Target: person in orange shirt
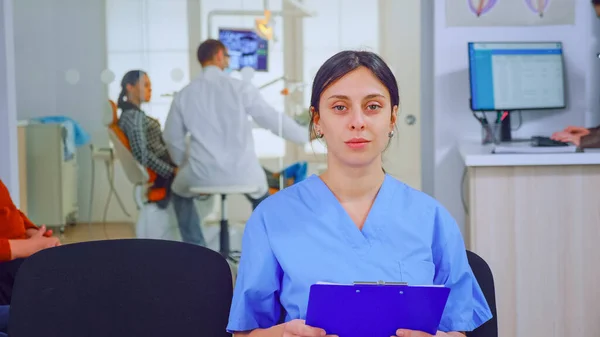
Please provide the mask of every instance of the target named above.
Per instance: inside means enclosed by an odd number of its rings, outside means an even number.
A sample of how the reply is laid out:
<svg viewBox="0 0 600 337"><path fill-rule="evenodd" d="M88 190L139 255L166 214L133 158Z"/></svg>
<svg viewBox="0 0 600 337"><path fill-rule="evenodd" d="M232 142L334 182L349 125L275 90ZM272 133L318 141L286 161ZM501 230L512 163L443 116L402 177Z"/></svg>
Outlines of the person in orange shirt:
<svg viewBox="0 0 600 337"><path fill-rule="evenodd" d="M60 242L58 238L52 236L52 230L47 230L45 226L38 227L29 220L26 215L19 210L13 202L9 192L4 183L0 179L0 305L9 305L10 303L15 276L20 266L24 259L44 249L59 246Z"/></svg>

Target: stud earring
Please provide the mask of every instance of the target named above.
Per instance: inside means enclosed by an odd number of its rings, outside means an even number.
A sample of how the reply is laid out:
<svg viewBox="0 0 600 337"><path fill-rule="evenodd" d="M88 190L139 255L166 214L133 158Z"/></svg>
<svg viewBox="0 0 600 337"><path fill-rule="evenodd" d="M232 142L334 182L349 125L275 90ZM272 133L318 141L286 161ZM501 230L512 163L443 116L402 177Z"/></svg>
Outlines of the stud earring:
<svg viewBox="0 0 600 337"><path fill-rule="evenodd" d="M394 131L393 130L388 133L388 137L391 138L394 136Z"/></svg>
<svg viewBox="0 0 600 337"><path fill-rule="evenodd" d="M316 137L320 139L321 137L322 139L324 135L318 130L316 132Z"/></svg>

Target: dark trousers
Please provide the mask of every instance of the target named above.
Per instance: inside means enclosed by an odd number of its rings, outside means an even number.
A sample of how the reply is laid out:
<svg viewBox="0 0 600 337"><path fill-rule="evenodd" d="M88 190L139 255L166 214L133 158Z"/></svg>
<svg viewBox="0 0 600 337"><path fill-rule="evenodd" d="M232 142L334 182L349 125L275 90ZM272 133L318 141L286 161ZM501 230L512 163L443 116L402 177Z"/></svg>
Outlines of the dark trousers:
<svg viewBox="0 0 600 337"><path fill-rule="evenodd" d="M206 242L200 224L200 219L195 205L194 198L188 198L180 196L173 192L170 196L174 207L182 240L184 242L202 246L206 246ZM257 207L260 202L267 198L269 195L268 193L257 199L253 198L246 194L247 199L251 202L253 210ZM220 198L217 194L215 197Z"/></svg>
<svg viewBox="0 0 600 337"><path fill-rule="evenodd" d="M10 261L0 263L0 305L10 305L12 296L12 292L16 275L24 259L18 259Z"/></svg>

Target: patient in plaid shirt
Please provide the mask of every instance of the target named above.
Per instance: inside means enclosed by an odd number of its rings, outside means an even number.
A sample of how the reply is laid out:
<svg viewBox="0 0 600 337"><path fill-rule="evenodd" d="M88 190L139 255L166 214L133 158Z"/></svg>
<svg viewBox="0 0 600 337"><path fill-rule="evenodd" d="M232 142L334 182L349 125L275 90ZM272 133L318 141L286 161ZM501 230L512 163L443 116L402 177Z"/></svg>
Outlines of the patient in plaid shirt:
<svg viewBox="0 0 600 337"><path fill-rule="evenodd" d="M148 116L140 109L141 103L150 101L151 95L151 81L145 72L138 70L133 70L125 74L121 83L122 90L119 96L117 107L122 111L117 124L129 140L130 147L133 157L142 165L158 174L153 187L163 187L167 189L167 197L156 204L164 209L172 199L179 224L187 222L194 226L200 226L200 221L195 206L193 198L186 198L170 193L172 182L177 172L177 167L172 161L165 143L163 140L161 126L157 120ZM189 233L181 233L183 238L190 238L185 241L205 246L205 241L201 231L191 239ZM190 226L179 226L181 231Z"/></svg>
<svg viewBox="0 0 600 337"><path fill-rule="evenodd" d="M174 177L176 168L175 164L171 161L168 151L162 137L160 125L158 121L148 116L138 108L129 107L124 109L120 116L118 124L128 138L133 156L145 167L149 168L156 173L161 178L166 179L170 179ZM124 106L134 105L125 101Z"/></svg>

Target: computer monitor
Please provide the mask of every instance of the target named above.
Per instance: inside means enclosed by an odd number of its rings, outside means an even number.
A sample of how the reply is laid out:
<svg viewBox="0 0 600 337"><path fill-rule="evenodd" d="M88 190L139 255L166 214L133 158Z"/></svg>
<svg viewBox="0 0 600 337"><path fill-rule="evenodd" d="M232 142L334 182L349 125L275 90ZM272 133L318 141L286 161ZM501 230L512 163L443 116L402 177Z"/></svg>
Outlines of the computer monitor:
<svg viewBox="0 0 600 337"><path fill-rule="evenodd" d="M470 79L471 109L475 111L507 111L535 109L557 109L566 107L562 42L469 42L468 46Z"/></svg>
<svg viewBox="0 0 600 337"><path fill-rule="evenodd" d="M257 71L268 71L268 41L261 38L251 29L224 29L219 29L219 39L227 48L230 56L229 67L234 70L239 70L245 67L250 67Z"/></svg>

